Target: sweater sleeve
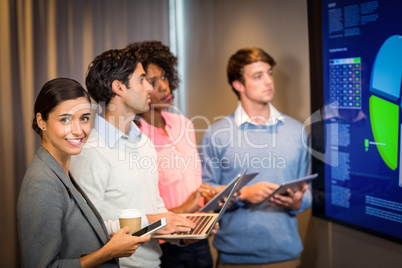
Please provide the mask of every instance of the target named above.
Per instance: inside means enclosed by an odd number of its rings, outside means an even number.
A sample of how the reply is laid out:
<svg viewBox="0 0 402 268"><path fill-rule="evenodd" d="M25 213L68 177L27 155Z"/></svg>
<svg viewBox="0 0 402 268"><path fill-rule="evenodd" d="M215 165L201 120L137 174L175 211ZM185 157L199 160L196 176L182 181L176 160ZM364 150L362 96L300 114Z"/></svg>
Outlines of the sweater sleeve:
<svg viewBox="0 0 402 268"><path fill-rule="evenodd" d="M213 142L216 142L216 140L212 140L212 132L210 127L205 133L202 139L201 144L199 151L199 154L202 165L202 179L203 183L207 183L211 185L211 187L216 187L221 185L220 179L221 175L220 162L220 156L217 147L219 146L214 146Z"/></svg>
<svg viewBox="0 0 402 268"><path fill-rule="evenodd" d="M310 147L310 137L307 131L305 129L303 132L303 138L302 142L300 151L301 150L299 163L298 178L303 177L311 173L311 158L309 153L307 149L308 148ZM291 215L296 215L305 210L311 207L312 203L311 183L309 187L305 193L302 200L302 204L299 210L290 212Z"/></svg>

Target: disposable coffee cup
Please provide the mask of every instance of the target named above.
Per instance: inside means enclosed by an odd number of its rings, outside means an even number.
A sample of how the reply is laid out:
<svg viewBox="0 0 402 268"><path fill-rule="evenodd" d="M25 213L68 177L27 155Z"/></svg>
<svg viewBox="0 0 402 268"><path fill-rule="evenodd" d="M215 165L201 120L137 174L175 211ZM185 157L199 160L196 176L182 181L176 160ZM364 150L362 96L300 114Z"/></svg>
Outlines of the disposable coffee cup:
<svg viewBox="0 0 402 268"><path fill-rule="evenodd" d="M137 231L141 229L141 218L142 214L140 210L136 209L127 209L120 211L120 212L118 216L119 218L120 228L127 226L130 228L130 234L132 234Z"/></svg>

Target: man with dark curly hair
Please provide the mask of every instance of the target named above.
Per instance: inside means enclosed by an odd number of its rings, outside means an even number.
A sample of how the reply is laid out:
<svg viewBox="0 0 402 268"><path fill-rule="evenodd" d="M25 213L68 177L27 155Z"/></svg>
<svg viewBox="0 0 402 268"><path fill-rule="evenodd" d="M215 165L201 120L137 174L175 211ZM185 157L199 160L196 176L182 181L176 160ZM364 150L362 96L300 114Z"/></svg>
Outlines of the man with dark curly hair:
<svg viewBox="0 0 402 268"><path fill-rule="evenodd" d="M197 151L193 123L183 115L165 111L172 106L173 95L172 91L178 87L179 81L177 69L177 57L170 52L169 47L158 41L145 41L131 44L126 48L139 54L146 73L146 78L153 87L151 94L150 110L141 114L138 124L142 132L149 137L154 144L157 152L159 180L159 191L167 209L176 213L191 213L197 211L203 203L203 196L210 197L214 192L208 184L202 184L200 159ZM184 247L162 242L161 246L163 253L161 259L161 268L172 267L176 268L185 267L212 267L213 263L208 242L206 239Z"/></svg>
<svg viewBox="0 0 402 268"><path fill-rule="evenodd" d="M149 109L151 86L146 79L146 75L138 54L116 49L112 49L104 52L96 57L89 65L86 80L86 86L90 96L97 102L102 109L102 114L97 114L88 141L83 148L81 153L72 157L70 165L71 172L79 184L88 195L106 223L110 233L115 231L120 210L125 209L138 209L144 214L142 218L142 225L147 225L163 217L167 218L167 226L158 231L161 234L190 231L196 225L187 219L167 210L159 194L158 187L158 175L156 169L150 168L148 164L140 160L156 163L156 152L152 143L146 135L141 135L140 131L133 121L136 114L144 112ZM159 268L161 252L158 240L152 239L137 250L135 254L127 258L120 258L120 267L136 267Z"/></svg>

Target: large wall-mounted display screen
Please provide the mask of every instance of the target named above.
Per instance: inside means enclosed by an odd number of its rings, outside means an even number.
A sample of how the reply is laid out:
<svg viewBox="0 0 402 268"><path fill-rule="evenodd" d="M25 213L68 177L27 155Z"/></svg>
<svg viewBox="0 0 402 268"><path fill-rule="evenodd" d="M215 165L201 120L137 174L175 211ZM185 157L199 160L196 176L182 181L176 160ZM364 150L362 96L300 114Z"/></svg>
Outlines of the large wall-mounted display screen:
<svg viewBox="0 0 402 268"><path fill-rule="evenodd" d="M397 241L402 243L402 162L401 158L402 146L402 109L401 87L402 75L402 1L394 0L377 0L373 1L353 0L316 0L309 2L309 21L312 98L312 113L319 111L320 119L312 123L313 155L313 172L320 172L320 178L314 184L314 198L313 215L321 217Z"/></svg>

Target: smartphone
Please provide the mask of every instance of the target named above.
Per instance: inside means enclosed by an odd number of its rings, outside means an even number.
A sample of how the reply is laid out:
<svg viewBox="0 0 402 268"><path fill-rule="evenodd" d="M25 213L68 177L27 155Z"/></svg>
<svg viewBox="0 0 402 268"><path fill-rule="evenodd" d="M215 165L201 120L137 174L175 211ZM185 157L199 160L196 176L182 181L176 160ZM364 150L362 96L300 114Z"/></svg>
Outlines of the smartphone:
<svg viewBox="0 0 402 268"><path fill-rule="evenodd" d="M167 224L166 218L164 217L157 221L147 226L132 234L132 236L137 236L141 237L146 235L151 234L156 231L166 226Z"/></svg>

